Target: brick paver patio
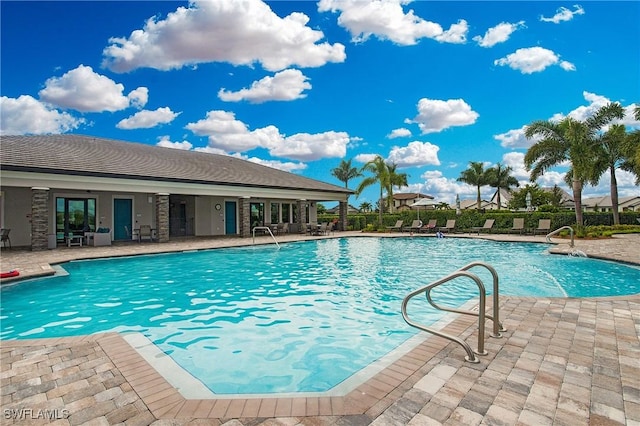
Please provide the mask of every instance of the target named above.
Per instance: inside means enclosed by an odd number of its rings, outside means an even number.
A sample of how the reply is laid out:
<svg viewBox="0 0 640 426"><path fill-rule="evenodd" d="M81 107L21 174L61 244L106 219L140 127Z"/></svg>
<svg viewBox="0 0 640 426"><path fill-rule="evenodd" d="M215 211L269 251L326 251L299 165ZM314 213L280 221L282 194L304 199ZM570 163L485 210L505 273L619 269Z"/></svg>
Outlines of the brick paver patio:
<svg viewBox="0 0 640 426"><path fill-rule="evenodd" d="M501 425L640 425L640 295L625 297L589 299L531 298L504 296L500 298L501 318L507 330L500 339L487 338L485 348L489 352L476 364L465 362L462 348L441 338L430 337L379 373L344 396L295 398L217 399L186 399L175 389L119 334L103 334L73 338L1 341L1 378L2 424L41 424L74 425L83 424L172 425L193 424L230 425L460 425L488 424ZM96 257L144 251L168 251L247 243L241 240L209 241L160 244L139 244L91 249L61 249L38 253L14 251L2 253L3 271L9 262L35 274L46 272L49 264L80 257ZM603 241L578 241L577 248L590 255L640 264L640 234ZM472 343L477 333L477 324L467 316L456 318L444 328ZM489 236L517 240L521 236ZM561 245L553 249L560 252L569 250Z"/></svg>

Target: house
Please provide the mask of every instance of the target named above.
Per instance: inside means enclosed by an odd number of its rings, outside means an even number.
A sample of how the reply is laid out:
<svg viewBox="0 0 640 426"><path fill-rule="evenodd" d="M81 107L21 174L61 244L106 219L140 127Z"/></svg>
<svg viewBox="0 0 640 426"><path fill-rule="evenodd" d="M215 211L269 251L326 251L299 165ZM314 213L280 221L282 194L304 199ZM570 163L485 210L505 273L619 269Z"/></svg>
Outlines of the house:
<svg viewBox="0 0 640 426"><path fill-rule="evenodd" d="M477 199L464 199L460 201L460 206L461 210L473 210L477 209ZM497 210L497 203L492 201L481 200L481 210Z"/></svg>
<svg viewBox="0 0 640 426"><path fill-rule="evenodd" d="M113 241L134 239L133 231L144 225L153 227L156 240L162 242L181 236L217 236L228 235L251 236L252 228L286 221L294 231L304 232L306 223L315 221L317 215L316 202L339 201L340 226L346 230L347 199L354 191L229 156L173 149L88 136L66 134L42 136L2 136L0 156L0 226L11 229L11 239L14 246L30 246L32 250L47 249L85 231L108 230Z"/></svg>
<svg viewBox="0 0 640 426"><path fill-rule="evenodd" d="M420 200L425 198L433 200L435 198L432 196L419 193L398 193L393 195L393 207L392 211L393 213L397 212L408 211L412 209L410 206Z"/></svg>
<svg viewBox="0 0 640 426"><path fill-rule="evenodd" d="M357 208L350 204L348 204L347 210L347 214L356 214L361 212ZM338 213L340 208L340 204L339 204L331 208L327 209L326 208L326 213L329 214L336 214Z"/></svg>
<svg viewBox="0 0 640 426"><path fill-rule="evenodd" d="M605 212L610 212L613 210L613 206L610 195L605 196L582 199L582 203L584 211ZM631 196L627 197L620 197L618 201L618 212L629 211L640 211L640 196Z"/></svg>

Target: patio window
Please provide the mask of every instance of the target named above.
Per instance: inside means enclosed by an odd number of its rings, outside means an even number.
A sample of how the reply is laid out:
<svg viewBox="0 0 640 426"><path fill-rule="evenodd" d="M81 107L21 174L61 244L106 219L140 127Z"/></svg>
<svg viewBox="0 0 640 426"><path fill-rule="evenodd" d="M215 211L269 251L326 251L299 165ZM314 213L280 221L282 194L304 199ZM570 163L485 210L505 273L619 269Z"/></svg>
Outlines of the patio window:
<svg viewBox="0 0 640 426"><path fill-rule="evenodd" d="M96 199L92 198L70 198L56 197L56 237L58 241L64 241L64 237L69 234L80 235L87 231L96 231Z"/></svg>

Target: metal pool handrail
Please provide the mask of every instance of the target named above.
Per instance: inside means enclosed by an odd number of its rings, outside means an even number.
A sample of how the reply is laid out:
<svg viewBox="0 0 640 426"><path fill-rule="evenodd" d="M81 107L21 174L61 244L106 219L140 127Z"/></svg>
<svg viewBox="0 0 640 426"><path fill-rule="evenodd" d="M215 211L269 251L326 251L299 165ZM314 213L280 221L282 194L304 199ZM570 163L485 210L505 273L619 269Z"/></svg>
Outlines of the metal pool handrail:
<svg viewBox="0 0 640 426"><path fill-rule="evenodd" d="M476 261L468 264L460 268L460 270L468 270L476 266L480 266L486 268L491 273L493 281L493 316L486 316L493 321L493 332L491 337L500 338L502 332L506 331L499 319L499 280L497 272L492 266L484 262ZM475 313L466 311L468 312L458 312L466 314L475 315Z"/></svg>
<svg viewBox="0 0 640 426"><path fill-rule="evenodd" d="M563 226L553 231L546 235L546 242L549 243L553 243L550 239L550 237L556 234L565 229L569 229L571 237L570 247L574 247L574 231L572 227L568 226Z"/></svg>
<svg viewBox="0 0 640 426"><path fill-rule="evenodd" d="M277 241L270 228L271 227L265 226L257 226L252 229L253 239L253 244L255 244L255 231L258 230L266 230L271 236L274 242L278 248L279 249L280 247Z"/></svg>
<svg viewBox="0 0 640 426"><path fill-rule="evenodd" d="M439 280L411 292L403 299L401 308L403 319L411 326L447 339L457 343L463 347L467 354L466 360L473 363L479 363L479 359L475 355L486 355L487 353L484 349L484 336L486 292L482 281L474 274L467 271L458 270ZM433 305L430 295L431 289L459 277L466 277L471 279L475 282L479 289L480 301L478 316L479 320L478 341L478 348L475 353L468 344L463 340L457 337L428 327L418 323L410 319L407 312L407 306L410 299L424 292L429 302ZM436 306L437 309L442 309Z"/></svg>

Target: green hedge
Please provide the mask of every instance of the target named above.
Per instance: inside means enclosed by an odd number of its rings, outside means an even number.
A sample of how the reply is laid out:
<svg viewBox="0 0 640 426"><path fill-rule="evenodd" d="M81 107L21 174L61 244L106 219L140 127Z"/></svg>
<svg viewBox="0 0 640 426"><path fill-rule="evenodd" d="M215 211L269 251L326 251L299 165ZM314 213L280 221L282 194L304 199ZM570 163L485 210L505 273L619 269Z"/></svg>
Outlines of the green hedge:
<svg viewBox="0 0 640 426"><path fill-rule="evenodd" d="M490 210L483 213L472 210L464 210L457 216L455 210L421 210L419 214L420 220L425 223L432 219L437 219L437 226L444 226L447 220L456 219L456 230L464 232L469 230L473 227L482 226L486 219L495 219L493 229L497 232L508 232L513 226L513 218L525 218L525 227L530 229L537 228L539 219L551 219L551 229L555 230L563 226L575 226L575 212L571 211L553 212L513 212L505 210L497 211ZM413 220L418 219L418 212L413 211L383 215L383 223L381 227L378 226L379 213L354 214L348 215L348 230L361 230L365 229L374 230L385 230L390 226L394 226L397 220L403 220L405 226L410 226ZM585 226L613 226L613 217L611 213L595 212L585 212L583 215ZM640 212L620 212L620 225L638 225L637 219L640 218ZM339 216L335 215L318 215L318 222L331 221Z"/></svg>

